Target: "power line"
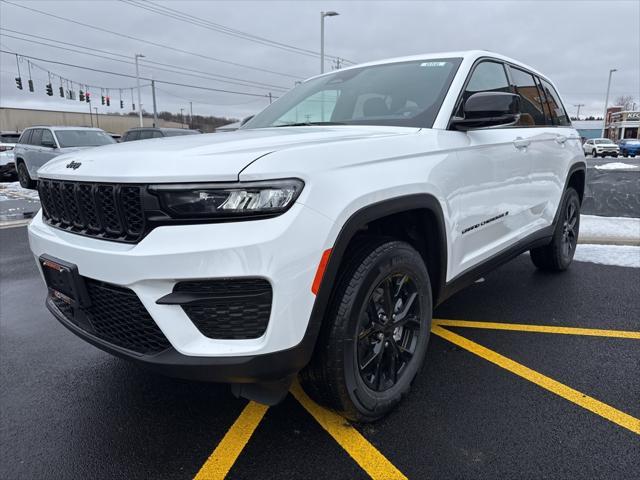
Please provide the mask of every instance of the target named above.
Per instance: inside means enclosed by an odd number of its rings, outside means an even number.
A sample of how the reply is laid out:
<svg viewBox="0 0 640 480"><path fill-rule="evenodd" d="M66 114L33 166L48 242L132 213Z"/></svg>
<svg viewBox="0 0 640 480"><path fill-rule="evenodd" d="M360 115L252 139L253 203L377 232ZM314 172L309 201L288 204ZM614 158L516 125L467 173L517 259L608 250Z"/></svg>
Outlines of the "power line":
<svg viewBox="0 0 640 480"><path fill-rule="evenodd" d="M19 56L33 60L62 65L75 68L81 69L117 76L129 78L136 78L136 76L128 74L110 71L63 62L40 58L32 56L20 54L18 53ZM265 98L269 95L245 92L241 92L202 86L162 80L154 79L155 82L170 85L180 86L197 89L225 93ZM1 48L0 53L15 55L17 53L2 49ZM149 81L153 80L150 78L141 77L139 78Z"/></svg>
<svg viewBox="0 0 640 480"><path fill-rule="evenodd" d="M227 35L284 50L290 52L315 57L319 57L320 53L315 51L280 42L245 32L193 16L178 10L151 2L144 2L133 0L119 0L122 2L138 8L142 9L177 20L181 21ZM328 58L337 59L338 57L331 55L326 55ZM347 60L347 62L356 64L354 62Z"/></svg>
<svg viewBox="0 0 640 480"><path fill-rule="evenodd" d="M169 45L157 43L132 36L75 20L60 16L54 14L11 2L7 0L0 0L1 2L46 16L50 18L54 18L71 23L100 31L132 40L169 50L198 57L212 61L223 63L235 66L254 70L295 79L301 79L301 77L285 73L230 61L217 58L178 48Z"/></svg>
<svg viewBox="0 0 640 480"><path fill-rule="evenodd" d="M193 76L225 83L251 87L266 88L284 91L288 90L287 87L266 83L240 79L201 71L184 67L175 67L173 65L147 60L140 64L146 67L187 76ZM0 26L0 30L2 30L21 35L40 39L80 48L85 50L76 50L25 38L4 34L5 37L46 46L49 47L95 57L132 65L136 64L128 60L122 60L84 51L87 50L128 59L131 58L126 55L93 48L32 34L19 32ZM216 77L231 79L233 80L221 80ZM184 71L175 70L179 68Z"/></svg>

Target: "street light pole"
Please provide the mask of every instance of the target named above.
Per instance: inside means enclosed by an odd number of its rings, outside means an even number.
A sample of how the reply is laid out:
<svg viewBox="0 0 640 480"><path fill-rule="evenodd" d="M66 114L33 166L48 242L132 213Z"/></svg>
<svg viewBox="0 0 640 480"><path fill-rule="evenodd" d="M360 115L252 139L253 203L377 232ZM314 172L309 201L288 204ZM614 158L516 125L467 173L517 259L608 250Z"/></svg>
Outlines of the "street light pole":
<svg viewBox="0 0 640 480"><path fill-rule="evenodd" d="M321 23L321 35L320 44L321 42L320 49L320 73L324 73L325 60L324 59L324 21L325 17L332 16L336 16L340 13L333 11L326 12L320 11Z"/></svg>
<svg viewBox="0 0 640 480"><path fill-rule="evenodd" d="M181 121L181 128L184 128L184 118L183 114L184 108L180 108L181 116L180 115Z"/></svg>
<svg viewBox="0 0 640 480"><path fill-rule="evenodd" d="M99 128L98 110L98 107L94 107L96 118L96 127Z"/></svg>
<svg viewBox="0 0 640 480"><path fill-rule="evenodd" d="M605 103L604 107L603 122L602 137L605 138L606 120L607 112L609 95L610 93L610 88L611 84L612 74L618 70L616 69L611 69L609 72L607 89L606 92Z"/></svg>
<svg viewBox="0 0 640 480"><path fill-rule="evenodd" d="M136 73L137 88L139 119L139 126L143 128L143 119L142 112L141 95L140 82L139 73L139 69L138 58L144 58L144 55L140 54L135 54L134 57L135 61Z"/></svg>

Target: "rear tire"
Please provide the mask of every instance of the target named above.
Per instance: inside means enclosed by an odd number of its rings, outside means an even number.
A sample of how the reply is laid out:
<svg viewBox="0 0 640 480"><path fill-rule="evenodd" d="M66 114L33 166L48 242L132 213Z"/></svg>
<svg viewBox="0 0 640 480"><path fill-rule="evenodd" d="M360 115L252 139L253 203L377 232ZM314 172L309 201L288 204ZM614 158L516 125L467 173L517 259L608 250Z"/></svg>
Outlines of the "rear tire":
<svg viewBox="0 0 640 480"><path fill-rule="evenodd" d="M379 238L368 241L348 259L330 302L314 355L309 365L300 374L302 386L312 398L352 421L369 422L380 418L395 408L409 391L412 382L423 364L430 332L432 313L431 287L428 273L420 254L408 243Z"/></svg>
<svg viewBox="0 0 640 480"><path fill-rule="evenodd" d="M20 162L17 166L17 173L19 182L22 188L29 189L36 189L36 182L33 180L31 178L24 162Z"/></svg>
<svg viewBox="0 0 640 480"><path fill-rule="evenodd" d="M579 233L580 211L580 201L576 190L570 187L565 192L561 206L560 215L550 244L542 247L538 247L530 250L530 256L532 261L537 268L544 271L548 271L557 272L566 270L572 262L576 247Z"/></svg>

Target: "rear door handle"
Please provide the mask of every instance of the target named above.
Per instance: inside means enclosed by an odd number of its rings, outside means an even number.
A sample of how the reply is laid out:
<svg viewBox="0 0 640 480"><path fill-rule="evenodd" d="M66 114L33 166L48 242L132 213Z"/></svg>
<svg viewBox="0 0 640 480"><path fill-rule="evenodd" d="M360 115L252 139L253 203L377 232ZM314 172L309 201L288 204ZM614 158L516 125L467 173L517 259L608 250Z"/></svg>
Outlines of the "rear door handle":
<svg viewBox="0 0 640 480"><path fill-rule="evenodd" d="M514 145L516 149L520 150L525 149L530 145L531 141L528 139L524 139L520 137L517 137L513 142Z"/></svg>
<svg viewBox="0 0 640 480"><path fill-rule="evenodd" d="M562 145L563 144L567 141L567 137L563 135L557 135L555 138L555 140L557 143Z"/></svg>

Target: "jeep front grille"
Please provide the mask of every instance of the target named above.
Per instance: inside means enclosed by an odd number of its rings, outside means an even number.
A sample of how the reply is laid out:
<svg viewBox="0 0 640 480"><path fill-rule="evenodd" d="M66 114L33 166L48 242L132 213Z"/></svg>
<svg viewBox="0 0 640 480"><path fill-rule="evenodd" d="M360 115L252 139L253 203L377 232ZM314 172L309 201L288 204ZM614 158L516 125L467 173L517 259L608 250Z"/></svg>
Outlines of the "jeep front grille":
<svg viewBox="0 0 640 480"><path fill-rule="evenodd" d="M98 238L133 243L138 242L145 233L145 216L142 202L143 186L124 184L100 184L43 179L38 182L38 189L43 211L43 217L46 223L57 228L75 233Z"/></svg>

